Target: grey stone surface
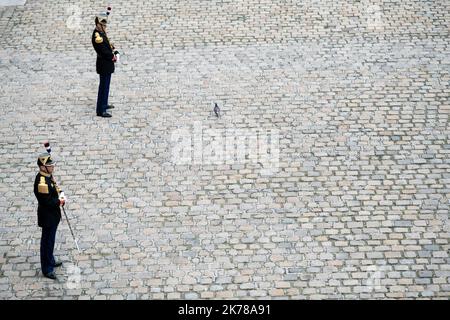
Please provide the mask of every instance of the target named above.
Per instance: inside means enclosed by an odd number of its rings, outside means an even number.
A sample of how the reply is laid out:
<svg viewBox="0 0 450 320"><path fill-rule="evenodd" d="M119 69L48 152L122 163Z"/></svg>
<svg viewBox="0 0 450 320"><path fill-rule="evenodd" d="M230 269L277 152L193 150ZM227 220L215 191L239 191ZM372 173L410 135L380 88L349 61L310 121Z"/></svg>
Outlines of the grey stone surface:
<svg viewBox="0 0 450 320"><path fill-rule="evenodd" d="M450 166L449 130L450 96L449 9L444 1L285 1L253 0L225 1L113 1L109 37L123 54L112 77L110 101L116 106L111 119L97 118L95 112L98 77L95 73L95 55L90 45L94 14L103 9L85 0L69 5L60 2L30 0L23 6L0 6L0 158L0 299L315 299L450 298L449 242ZM36 222L36 201L32 192L37 154L43 151L41 141L50 139L58 164L55 175L68 197L67 210L83 253L77 252L65 221L59 226L55 255L66 263L57 272L59 283L41 277L39 247L40 230ZM182 140L192 147L184 159L173 155ZM218 120L211 113L214 101L220 105L222 114ZM241 138L248 140L233 155L228 147L238 145ZM269 138L271 148L265 149L259 137Z"/></svg>

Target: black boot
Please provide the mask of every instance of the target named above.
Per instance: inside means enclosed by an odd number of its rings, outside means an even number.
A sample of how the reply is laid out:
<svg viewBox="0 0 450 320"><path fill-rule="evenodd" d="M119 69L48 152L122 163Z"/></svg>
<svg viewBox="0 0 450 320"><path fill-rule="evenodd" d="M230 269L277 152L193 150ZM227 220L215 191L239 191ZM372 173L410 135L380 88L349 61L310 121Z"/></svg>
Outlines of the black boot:
<svg viewBox="0 0 450 320"><path fill-rule="evenodd" d="M104 117L108 117L106 118L112 117L112 115L108 113L106 111L101 114L97 114L97 116Z"/></svg>
<svg viewBox="0 0 450 320"><path fill-rule="evenodd" d="M43 275L48 278L53 280L57 280L57 278L54 272L51 272Z"/></svg>

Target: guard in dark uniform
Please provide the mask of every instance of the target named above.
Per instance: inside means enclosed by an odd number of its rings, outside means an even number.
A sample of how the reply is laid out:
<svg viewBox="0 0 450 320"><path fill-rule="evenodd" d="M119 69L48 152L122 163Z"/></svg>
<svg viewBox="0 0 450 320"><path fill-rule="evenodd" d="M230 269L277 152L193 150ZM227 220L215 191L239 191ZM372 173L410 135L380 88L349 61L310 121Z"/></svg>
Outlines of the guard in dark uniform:
<svg viewBox="0 0 450 320"><path fill-rule="evenodd" d="M38 226L42 228L42 234L40 246L40 258L42 271L45 277L56 280L56 276L53 269L62 265L62 262L56 262L53 255L56 232L61 216L60 206L64 206L66 200L60 194L57 186L52 176L55 164L49 153L44 153L39 156L37 161L40 171L36 177L34 185L34 193L38 201Z"/></svg>
<svg viewBox="0 0 450 320"><path fill-rule="evenodd" d="M110 7L107 12L98 14L95 18L96 27L93 32L92 37L92 44L97 54L96 66L96 70L100 77L100 82L99 86L96 111L98 116L105 117L111 117L111 114L107 112L107 109L111 109L115 106L108 105L108 101L111 76L115 69L115 63L117 60L116 54L118 54L113 45L110 43L106 33L106 30Z"/></svg>

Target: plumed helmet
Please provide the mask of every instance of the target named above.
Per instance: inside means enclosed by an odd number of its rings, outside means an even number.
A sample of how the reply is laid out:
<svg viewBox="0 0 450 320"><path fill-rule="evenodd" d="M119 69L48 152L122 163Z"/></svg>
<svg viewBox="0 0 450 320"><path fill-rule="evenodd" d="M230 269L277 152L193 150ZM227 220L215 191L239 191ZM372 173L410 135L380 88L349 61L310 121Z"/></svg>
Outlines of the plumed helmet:
<svg viewBox="0 0 450 320"><path fill-rule="evenodd" d="M106 24L108 23L108 19L111 12L111 7L108 7L106 12L102 12L98 13L95 17L95 21L96 25L98 23Z"/></svg>
<svg viewBox="0 0 450 320"><path fill-rule="evenodd" d="M43 153L38 156L37 165L40 166L51 166L55 165L55 160L54 162L49 153Z"/></svg>

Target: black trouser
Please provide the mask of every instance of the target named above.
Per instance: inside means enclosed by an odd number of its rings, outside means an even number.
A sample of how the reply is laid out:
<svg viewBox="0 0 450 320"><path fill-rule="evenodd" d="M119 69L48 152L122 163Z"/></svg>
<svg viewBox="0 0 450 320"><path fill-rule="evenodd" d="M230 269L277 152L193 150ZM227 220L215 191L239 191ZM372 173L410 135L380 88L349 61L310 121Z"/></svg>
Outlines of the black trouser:
<svg viewBox="0 0 450 320"><path fill-rule="evenodd" d="M58 225L50 227L42 227L42 234L40 246L41 267L43 274L47 274L54 271L55 260L53 254L55 242L56 233Z"/></svg>
<svg viewBox="0 0 450 320"><path fill-rule="evenodd" d="M109 89L110 89L111 73L108 73L104 74L100 74L100 80L98 94L96 111L98 116L105 112L108 105Z"/></svg>

